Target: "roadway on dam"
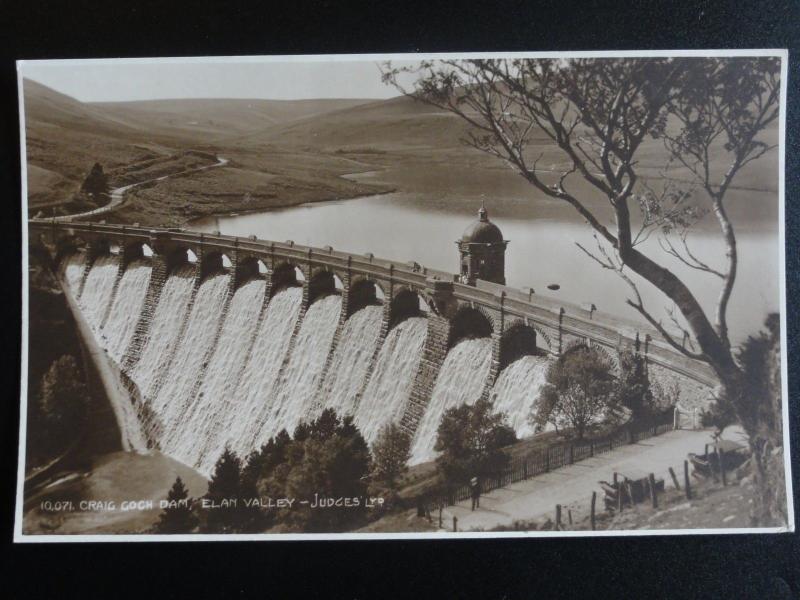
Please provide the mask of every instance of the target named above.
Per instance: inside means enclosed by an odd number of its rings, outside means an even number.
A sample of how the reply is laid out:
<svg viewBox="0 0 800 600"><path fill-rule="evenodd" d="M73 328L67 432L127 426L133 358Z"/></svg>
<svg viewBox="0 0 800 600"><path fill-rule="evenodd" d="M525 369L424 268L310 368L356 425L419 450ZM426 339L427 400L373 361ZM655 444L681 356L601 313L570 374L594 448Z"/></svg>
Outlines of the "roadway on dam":
<svg viewBox="0 0 800 600"><path fill-rule="evenodd" d="M592 491L598 491L597 512L604 510L601 490L598 484L600 480L611 481L614 472L625 474L655 474L656 478L664 478L666 486L673 486L668 470L672 466L683 486L683 462L689 452L702 453L705 444L711 441L711 430L677 430L649 438L544 474L497 489L480 497L480 509L471 512L471 503L469 499L443 510L444 528L452 528L452 516L457 517L458 531L489 530L498 526L510 526L515 520L555 520L555 504L562 504L565 522L567 509L572 509L575 519L580 520L588 516ZM730 428L725 431L724 438L742 442L743 433L737 429Z"/></svg>

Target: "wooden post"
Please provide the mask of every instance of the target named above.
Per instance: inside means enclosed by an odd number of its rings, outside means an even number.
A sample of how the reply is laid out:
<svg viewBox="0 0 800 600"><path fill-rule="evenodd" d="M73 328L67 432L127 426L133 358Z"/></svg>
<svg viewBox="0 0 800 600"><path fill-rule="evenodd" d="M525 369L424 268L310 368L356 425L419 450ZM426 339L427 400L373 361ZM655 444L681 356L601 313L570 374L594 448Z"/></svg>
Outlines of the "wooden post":
<svg viewBox="0 0 800 600"><path fill-rule="evenodd" d="M573 464L574 460L574 444L570 444L569 449L569 464Z"/></svg>
<svg viewBox="0 0 800 600"><path fill-rule="evenodd" d="M457 522L458 520L456 516L453 516L453 532L457 532Z"/></svg>
<svg viewBox="0 0 800 600"><path fill-rule="evenodd" d="M596 499L597 495L596 490L592 492L590 517L591 529L593 532L596 528L595 516L596 504Z"/></svg>
<svg viewBox="0 0 800 600"><path fill-rule="evenodd" d="M618 482L618 474L619 473L615 472L613 474L613 483L616 487L616 485Z"/></svg>
<svg viewBox="0 0 800 600"><path fill-rule="evenodd" d="M568 518L568 522L571 527L573 523L571 509L568 509L567 514Z"/></svg>
<svg viewBox="0 0 800 600"><path fill-rule="evenodd" d="M625 485L625 491L630 501L631 507L635 507L634 495L633 495L631 482L626 480Z"/></svg>
<svg viewBox="0 0 800 600"><path fill-rule="evenodd" d="M689 472L688 460L684 460L684 476L685 494L687 499L691 499L691 492Z"/></svg>
<svg viewBox="0 0 800 600"><path fill-rule="evenodd" d="M723 462L724 453L720 450L718 446L715 449L717 457L719 471L720 471L723 486L727 486L726 474Z"/></svg>
<svg viewBox="0 0 800 600"><path fill-rule="evenodd" d="M442 504L439 505L438 518L438 525L440 529L442 528L443 524L443 509Z"/></svg>
<svg viewBox="0 0 800 600"><path fill-rule="evenodd" d="M590 441L590 457L593 457L594 455L594 448L593 441Z"/></svg>
<svg viewBox="0 0 800 600"><path fill-rule="evenodd" d="M677 490L681 490L678 480L674 471L671 466L670 468L669 466L669 472L672 479L674 485Z"/></svg>
<svg viewBox="0 0 800 600"><path fill-rule="evenodd" d="M523 463L523 479L527 479L528 477L528 467L527 458L526 458Z"/></svg>
<svg viewBox="0 0 800 600"><path fill-rule="evenodd" d="M548 447L545 451L545 472L549 472L550 468L550 448Z"/></svg>
<svg viewBox="0 0 800 600"><path fill-rule="evenodd" d="M648 482L649 486L652 505L654 509L658 508L657 494L654 474L650 473L648 476Z"/></svg>
<svg viewBox="0 0 800 600"><path fill-rule="evenodd" d="M561 518L562 508L560 504L556 504L556 529L559 530L561 529Z"/></svg>
<svg viewBox="0 0 800 600"><path fill-rule="evenodd" d="M615 481L617 493L617 508L619 513L622 513L624 504L623 501L623 488L622 484Z"/></svg>

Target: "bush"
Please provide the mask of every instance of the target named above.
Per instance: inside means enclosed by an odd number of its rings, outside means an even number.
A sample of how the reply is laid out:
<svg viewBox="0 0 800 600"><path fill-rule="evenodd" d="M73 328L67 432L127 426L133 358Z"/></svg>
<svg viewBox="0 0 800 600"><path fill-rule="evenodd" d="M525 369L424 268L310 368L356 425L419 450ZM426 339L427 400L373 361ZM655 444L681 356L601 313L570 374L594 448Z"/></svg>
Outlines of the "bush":
<svg viewBox="0 0 800 600"><path fill-rule="evenodd" d="M533 418L535 425L541 427L550 422L557 430L571 428L576 439L582 439L589 428L604 419L615 407L615 380L612 361L605 352L596 348L580 345L567 350L548 369L538 409Z"/></svg>
<svg viewBox="0 0 800 600"><path fill-rule="evenodd" d="M53 362L42 378L39 396L35 412L36 420L32 427L36 433L34 444L45 454L53 454L63 450L84 426L88 407L87 392L82 373L74 356L64 355Z"/></svg>
<svg viewBox="0 0 800 600"><path fill-rule="evenodd" d="M471 405L465 404L445 411L437 432L435 448L440 454L435 461L441 482L446 490L467 482L473 477L483 478L500 474L508 465L510 457L501 449L517 441L514 432L506 423L504 413L494 413L490 401L481 399Z"/></svg>

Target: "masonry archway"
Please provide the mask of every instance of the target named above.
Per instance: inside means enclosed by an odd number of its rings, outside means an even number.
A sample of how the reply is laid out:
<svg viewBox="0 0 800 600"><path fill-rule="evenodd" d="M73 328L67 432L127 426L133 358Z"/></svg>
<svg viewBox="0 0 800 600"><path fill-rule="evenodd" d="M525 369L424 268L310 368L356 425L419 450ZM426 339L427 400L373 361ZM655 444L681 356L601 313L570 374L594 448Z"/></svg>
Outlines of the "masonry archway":
<svg viewBox="0 0 800 600"><path fill-rule="evenodd" d="M534 328L527 325L520 321L511 325L502 335L500 341L500 346L499 361L501 370L516 360L524 356L533 355L538 355L543 353L537 348L537 334Z"/></svg>
<svg viewBox="0 0 800 600"><path fill-rule="evenodd" d="M321 268L313 272L308 282L308 289L309 293L308 297L309 305L319 299L328 295L337 293L335 276L333 272Z"/></svg>
<svg viewBox="0 0 800 600"><path fill-rule="evenodd" d="M491 319L480 307L476 308L465 306L458 310L450 320L450 332L448 338L448 349L452 348L460 341L464 339L487 337L491 336L494 330L493 323Z"/></svg>
<svg viewBox="0 0 800 600"><path fill-rule="evenodd" d="M404 288L396 293L390 304L389 328L390 330L408 318L427 316L429 308L425 300L414 290L408 288Z"/></svg>
<svg viewBox="0 0 800 600"><path fill-rule="evenodd" d="M287 262L283 262L276 265L272 273L272 295L283 289L289 287L297 287L303 284L298 277L303 274L298 267L291 263Z"/></svg>
<svg viewBox="0 0 800 600"><path fill-rule="evenodd" d="M371 305L381 305L384 294L382 288L373 280L360 277L354 279L351 283L349 290L347 315L348 317L362 308Z"/></svg>

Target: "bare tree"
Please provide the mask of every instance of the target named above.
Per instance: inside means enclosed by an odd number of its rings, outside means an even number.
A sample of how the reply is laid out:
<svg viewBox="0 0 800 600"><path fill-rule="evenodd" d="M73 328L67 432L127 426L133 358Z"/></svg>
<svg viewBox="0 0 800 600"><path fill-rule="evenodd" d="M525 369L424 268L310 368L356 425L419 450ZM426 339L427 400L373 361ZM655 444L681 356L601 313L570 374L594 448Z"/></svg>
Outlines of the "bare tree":
<svg viewBox="0 0 800 600"><path fill-rule="evenodd" d="M471 126L465 143L505 161L541 193L571 205L593 229L598 248L579 247L604 268L616 273L631 291L628 302L677 352L709 364L721 381L722 401L729 402L750 438L757 480L765 490L769 485L765 463L772 448L781 445L780 436L762 422L750 399L741 395L744 374L731 349L727 319L728 304L736 280L738 261L735 229L726 211L726 198L734 180L744 167L772 149L758 137L779 116L780 64L778 58L663 58L504 59L424 61L415 67L398 69L387 63L383 66L383 80L406 94L458 115ZM641 246L652 233L659 235L662 249L686 265L721 280L721 292L710 317L686 282ZM717 270L698 258L687 241L687 231L709 210L717 219L725 246L725 267ZM643 175L638 153L647 137L660 140L666 150L660 180L653 184ZM635 275L656 287L678 310L669 314L673 327L665 326L643 302ZM555 171L538 168L545 152L537 152L536 138L544 134L564 167ZM600 208L572 184L580 177L608 203ZM408 73L417 76L413 91L404 89L399 81ZM762 505L758 508L760 522L771 521L771 507ZM682 340L674 332L674 327L682 332Z"/></svg>

